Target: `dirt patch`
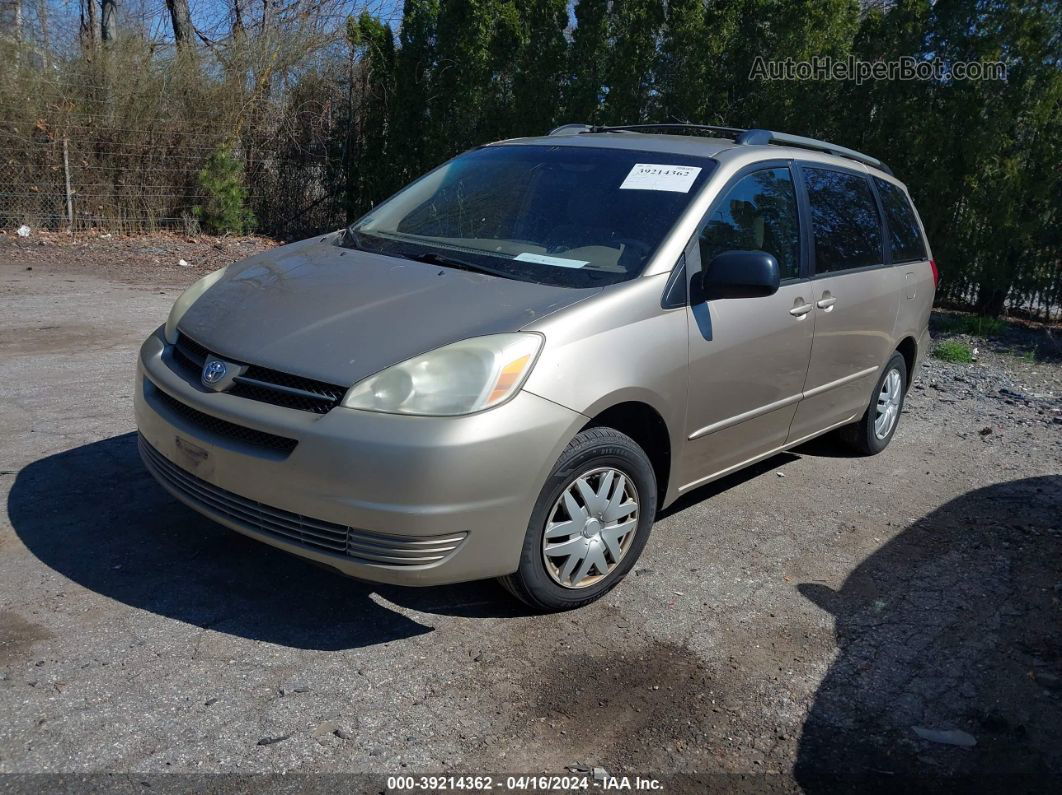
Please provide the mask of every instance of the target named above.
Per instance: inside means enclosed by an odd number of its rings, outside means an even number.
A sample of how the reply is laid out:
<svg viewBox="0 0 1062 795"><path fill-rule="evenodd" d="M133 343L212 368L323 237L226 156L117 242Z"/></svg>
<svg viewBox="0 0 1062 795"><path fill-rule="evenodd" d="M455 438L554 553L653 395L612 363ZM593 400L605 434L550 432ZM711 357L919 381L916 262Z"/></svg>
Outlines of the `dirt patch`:
<svg viewBox="0 0 1062 795"><path fill-rule="evenodd" d="M750 682L750 669L737 654L710 659L682 645L661 641L598 654L577 653L547 658L554 660L524 680L522 688L527 697L526 729L509 741L508 765L514 769L533 770L538 766L551 771L605 769L613 775L632 775L649 770L681 774L668 782L675 791L703 791L707 785L736 786L735 775L756 774L761 789L772 771L771 758L779 745L795 745L796 738L760 725L747 701L757 686ZM712 770L716 777L702 780L696 774ZM750 743L753 734L764 740Z"/></svg>
<svg viewBox="0 0 1062 795"><path fill-rule="evenodd" d="M31 647L38 642L52 639L54 635L44 627L26 620L16 613L9 611L0 611L0 665L6 665L12 663L25 661Z"/></svg>
<svg viewBox="0 0 1062 795"><path fill-rule="evenodd" d="M18 263L21 270L80 274L87 273L131 284L186 285L215 269L279 245L272 239L255 236L233 237L189 236L166 233L129 237L113 235L81 235L74 237L59 233L34 231L29 238L22 238L10 233L0 233L0 264ZM182 260L188 263L188 267L179 265Z"/></svg>
<svg viewBox="0 0 1062 795"><path fill-rule="evenodd" d="M612 770L651 769L662 753L683 755L684 749L697 743L701 736L701 722L720 696L704 661L688 649L668 643L658 643L625 653L596 655L576 654L561 658L560 664L549 668L527 685L540 696L531 713L544 718L549 732L565 738L564 760L558 760L558 767L574 764L603 764Z"/></svg>
<svg viewBox="0 0 1062 795"><path fill-rule="evenodd" d="M84 347L86 340L105 340L113 336L113 332L105 326L94 326L86 324L50 324L15 328L0 340L0 353L12 355L19 354L46 354L61 350L74 350Z"/></svg>

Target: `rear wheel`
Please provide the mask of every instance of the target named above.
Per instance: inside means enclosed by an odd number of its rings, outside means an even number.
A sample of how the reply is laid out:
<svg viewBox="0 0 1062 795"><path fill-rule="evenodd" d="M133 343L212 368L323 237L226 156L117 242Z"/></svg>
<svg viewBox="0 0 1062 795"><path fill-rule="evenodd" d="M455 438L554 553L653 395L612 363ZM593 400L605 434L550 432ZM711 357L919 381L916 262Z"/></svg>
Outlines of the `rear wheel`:
<svg viewBox="0 0 1062 795"><path fill-rule="evenodd" d="M841 438L856 450L865 455L873 455L882 451L889 443L896 430L902 410L907 383L907 370L905 358L897 352L892 355L885 367L872 394L869 406L861 420L840 430Z"/></svg>
<svg viewBox="0 0 1062 795"><path fill-rule="evenodd" d="M551 612L576 608L596 600L620 582L635 563L645 545L656 512L657 498L655 474L645 452L629 437L611 428L591 428L578 434L562 453L541 491L526 532L518 572L500 579L503 585L518 598L533 608Z"/></svg>

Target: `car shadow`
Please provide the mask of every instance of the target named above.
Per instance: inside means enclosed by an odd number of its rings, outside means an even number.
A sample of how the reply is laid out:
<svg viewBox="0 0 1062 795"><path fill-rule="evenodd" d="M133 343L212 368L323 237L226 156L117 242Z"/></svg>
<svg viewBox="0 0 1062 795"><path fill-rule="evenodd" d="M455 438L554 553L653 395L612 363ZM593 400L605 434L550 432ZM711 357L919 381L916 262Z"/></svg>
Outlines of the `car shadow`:
<svg viewBox="0 0 1062 795"><path fill-rule="evenodd" d="M1044 476L997 484L967 493L923 517L863 561L837 590L811 583L799 585L800 593L833 616L838 653L816 693L802 730L794 773L805 791L865 790L871 779L892 789L908 784L924 789L994 789L998 785L1034 787L1062 776L1062 749L1057 738L1062 722L1062 476Z"/></svg>
<svg viewBox="0 0 1062 795"><path fill-rule="evenodd" d="M852 447L844 442L837 431L831 431L808 441L792 449L791 453L801 456L807 456L817 458L858 458L859 454L854 451Z"/></svg>
<svg viewBox="0 0 1062 795"><path fill-rule="evenodd" d="M473 617L512 616L526 613L492 581L422 589L372 585L360 582L230 531L193 511L166 493L143 468L133 432L51 455L22 469L12 486L7 505L11 524L24 545L42 562L79 585L120 602L201 627L279 645L318 650L338 650L384 643L430 632L432 627L379 603L378 597L419 612Z"/></svg>
<svg viewBox="0 0 1062 795"><path fill-rule="evenodd" d="M657 521L667 518L696 504L708 500L741 484L759 477L792 462L799 460L800 456L789 452L782 452L720 478L686 493L671 504L657 513Z"/></svg>
<svg viewBox="0 0 1062 795"><path fill-rule="evenodd" d="M829 458L856 458L860 456L850 446L843 442L837 432L830 432L817 437L794 448L781 452L686 493L666 508L658 512L657 521L661 520L680 512L696 504L710 499L737 486L783 467L804 457Z"/></svg>

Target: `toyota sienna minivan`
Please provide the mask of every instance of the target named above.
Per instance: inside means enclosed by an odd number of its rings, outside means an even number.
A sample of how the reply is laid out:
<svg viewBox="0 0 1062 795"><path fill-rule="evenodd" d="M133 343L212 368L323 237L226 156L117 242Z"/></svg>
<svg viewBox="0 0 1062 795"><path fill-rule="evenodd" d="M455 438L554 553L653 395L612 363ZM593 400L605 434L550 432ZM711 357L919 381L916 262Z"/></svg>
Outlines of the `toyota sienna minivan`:
<svg viewBox="0 0 1062 795"><path fill-rule="evenodd" d="M209 274L187 290L139 352L135 402L141 454L148 469L176 498L225 526L363 580L428 586L497 576L513 594L538 610L562 610L590 603L616 585L637 562L659 509L712 480L836 429L857 454L882 452L896 431L908 385L928 345L927 325L938 276L923 229L904 186L875 158L825 142L768 131L684 125L597 127L567 125L544 137L502 141L466 152L420 178L344 230L267 251Z"/></svg>

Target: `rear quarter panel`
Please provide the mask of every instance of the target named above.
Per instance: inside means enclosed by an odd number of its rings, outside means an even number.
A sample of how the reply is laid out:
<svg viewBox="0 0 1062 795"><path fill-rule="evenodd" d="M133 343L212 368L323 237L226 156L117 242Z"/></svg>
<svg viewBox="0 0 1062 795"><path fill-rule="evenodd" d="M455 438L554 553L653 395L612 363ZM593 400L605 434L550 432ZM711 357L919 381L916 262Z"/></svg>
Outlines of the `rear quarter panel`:
<svg viewBox="0 0 1062 795"><path fill-rule="evenodd" d="M893 265L903 276L902 292L894 329L894 338L898 346L906 338L912 338L917 345L914 371L908 374L909 385L928 352L930 341L928 327L930 315L935 298L936 286L930 261L934 258L920 214L906 186L894 177L879 172L873 176L893 183L907 195L919 226L925 247L926 259L918 261Z"/></svg>
<svg viewBox="0 0 1062 795"><path fill-rule="evenodd" d="M935 285L929 260L925 260L892 266L903 276L900 301L893 335L898 344L907 338L912 338L917 345L915 371L928 353L926 349L929 344L928 324L935 295ZM908 380L909 384L915 373L910 373Z"/></svg>

